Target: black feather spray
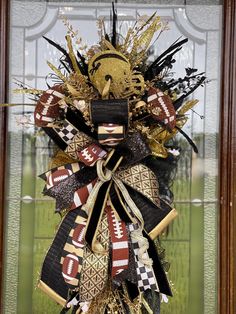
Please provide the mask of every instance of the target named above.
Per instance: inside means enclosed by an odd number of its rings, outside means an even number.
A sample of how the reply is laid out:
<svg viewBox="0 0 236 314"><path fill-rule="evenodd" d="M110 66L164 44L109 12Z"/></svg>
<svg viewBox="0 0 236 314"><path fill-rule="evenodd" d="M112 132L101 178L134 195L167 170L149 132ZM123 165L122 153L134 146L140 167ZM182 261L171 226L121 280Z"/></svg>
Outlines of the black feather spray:
<svg viewBox="0 0 236 314"><path fill-rule="evenodd" d="M185 138L191 146L192 147L194 152L197 153L198 153L198 149L196 145L193 141L182 129L177 126L175 126L175 127Z"/></svg>
<svg viewBox="0 0 236 314"><path fill-rule="evenodd" d="M72 71L73 71L73 65L70 59L69 55L65 49L58 44L53 41L50 39L44 36L42 37L50 44L59 50L65 57L64 62L68 63L68 64Z"/></svg>
<svg viewBox="0 0 236 314"><path fill-rule="evenodd" d="M114 47L116 47L117 43L117 14L115 8L114 2L112 2L112 35L111 42Z"/></svg>
<svg viewBox="0 0 236 314"><path fill-rule="evenodd" d="M188 40L187 38L180 41L176 41L166 50L158 57L156 59L147 69L144 74L145 80L150 80L154 79L158 72L158 75L164 67L163 68L163 64L167 65L171 64L171 60L173 59L174 54L176 54Z"/></svg>

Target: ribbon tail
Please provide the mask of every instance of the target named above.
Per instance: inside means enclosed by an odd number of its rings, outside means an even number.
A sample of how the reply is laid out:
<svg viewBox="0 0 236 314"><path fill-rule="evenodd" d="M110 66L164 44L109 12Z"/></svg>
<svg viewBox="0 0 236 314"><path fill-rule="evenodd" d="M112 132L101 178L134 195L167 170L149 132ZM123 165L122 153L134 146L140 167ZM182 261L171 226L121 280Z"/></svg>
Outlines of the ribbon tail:
<svg viewBox="0 0 236 314"><path fill-rule="evenodd" d="M121 180L115 177L113 177L113 179L115 183L115 188L118 193L120 191L123 197L129 208L135 217L139 222L141 226L142 230L144 227L144 223L142 215L140 211L130 196L125 186ZM132 222L137 222L133 219L132 215L129 214L130 219L131 217ZM128 210L127 211L128 213Z"/></svg>
<svg viewBox="0 0 236 314"><path fill-rule="evenodd" d="M115 187L114 182L111 187L109 195L110 197L110 201L112 209L117 213L121 220L127 223L135 222L134 219L130 213L128 209L126 204L124 204L123 200L120 194L118 189Z"/></svg>
<svg viewBox="0 0 236 314"><path fill-rule="evenodd" d="M105 249L103 247L97 240L97 235L99 226L101 222L102 218L109 194L111 183L110 181L104 182L99 181L97 186L95 186L95 190L93 194L91 193L87 202L83 207L84 208L88 211L89 216L88 218L85 239L91 248L93 252L100 254L105 254L107 253Z"/></svg>

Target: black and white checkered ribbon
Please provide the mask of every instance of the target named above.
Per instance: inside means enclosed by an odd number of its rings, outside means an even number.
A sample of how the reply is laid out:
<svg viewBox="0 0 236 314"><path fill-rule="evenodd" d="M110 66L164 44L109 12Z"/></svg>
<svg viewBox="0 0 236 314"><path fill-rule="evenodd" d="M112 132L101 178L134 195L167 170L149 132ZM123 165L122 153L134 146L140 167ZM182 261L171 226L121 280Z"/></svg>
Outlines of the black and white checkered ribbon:
<svg viewBox="0 0 236 314"><path fill-rule="evenodd" d="M138 228L139 230L139 225L129 224L129 230L131 234L131 238L132 246L134 252L135 262L136 272L137 270L138 287L141 292L150 289L157 291L159 291L159 289L155 275L153 269L151 265L147 265L143 263L143 260L149 260L148 252L144 252L142 256L142 260L141 260L139 255L141 246L139 241L134 237L132 235L133 232L137 232Z"/></svg>
<svg viewBox="0 0 236 314"><path fill-rule="evenodd" d="M78 132L78 129L66 120L65 120L62 127L58 128L54 128L54 130L63 141L67 144L69 144L73 138Z"/></svg>

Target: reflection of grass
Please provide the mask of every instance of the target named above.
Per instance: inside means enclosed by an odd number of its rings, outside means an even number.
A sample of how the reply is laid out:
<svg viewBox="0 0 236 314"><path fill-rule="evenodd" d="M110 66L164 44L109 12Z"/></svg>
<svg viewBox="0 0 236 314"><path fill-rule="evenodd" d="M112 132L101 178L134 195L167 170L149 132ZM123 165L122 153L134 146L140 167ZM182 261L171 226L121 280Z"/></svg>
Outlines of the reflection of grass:
<svg viewBox="0 0 236 314"><path fill-rule="evenodd" d="M58 224L60 220L58 215L54 214L55 203L53 202L40 201L29 204L23 206L22 210L24 213L24 209L27 205L29 211L34 212L35 224L34 232L31 232L30 238L28 239L33 220L29 221L29 215L22 225L21 239L24 243L21 247L20 255L21 257L21 266L19 270L20 274L19 293L19 303L18 305L19 313L26 314L51 314L60 312L60 307L42 292L36 288L44 257L52 241ZM23 230L28 230L26 235ZM29 298L29 294L33 296ZM31 243L28 243L30 239ZM27 249L28 255L26 252Z"/></svg>
<svg viewBox="0 0 236 314"><path fill-rule="evenodd" d="M171 267L169 273L169 278L173 284L172 288L173 292L173 297L169 297L169 301L168 304L162 304L161 313L164 314L171 314L169 313L178 314L183 314L192 313L189 311L188 300L189 296L188 294L189 280L190 282L189 273L189 241L177 241L175 242L169 241L167 242L162 242L165 248L167 253L167 259L171 262Z"/></svg>
<svg viewBox="0 0 236 314"><path fill-rule="evenodd" d="M41 201L36 203L35 210L35 221L37 222L35 225L35 231L34 236L37 238L53 238L54 235L57 227L60 222L60 218L59 214L55 214L55 202L53 201Z"/></svg>
<svg viewBox="0 0 236 314"><path fill-rule="evenodd" d="M175 206L179 214L172 224L168 228L167 235L162 237L162 243L166 250L167 258L171 265L170 270L168 275L170 280L174 283L173 289L174 297L169 299L168 305L163 304L162 309L162 314L168 314L172 313L177 314L196 314L203 313L203 283L204 279L203 268L203 205L198 207L190 203L194 199L204 200L204 181L202 165L202 159L193 158L193 160L189 159L190 154L188 152L181 157L178 166L178 170L173 188L176 203Z"/></svg>
<svg viewBox="0 0 236 314"><path fill-rule="evenodd" d="M20 244L19 267L19 274L18 297L18 313L28 313L29 309L31 308L32 300L28 298L28 292L32 290L32 277L33 267L32 258L33 254L34 234L34 203L22 203L21 208L21 223ZM34 173L34 169L31 158L31 154L27 154L28 151L31 151L30 146L31 141L25 140L24 145L25 145L26 155L23 161L23 169L24 177L22 187L22 196L28 195L34 198L34 191L35 187L34 182L32 175Z"/></svg>
<svg viewBox="0 0 236 314"><path fill-rule="evenodd" d="M17 313L21 314L33 314L58 313L60 308L56 306L54 302L49 300L39 289L35 289L44 257L47 250L53 238L55 231L55 227L59 222L59 216L54 214L54 201L42 201L27 203L22 202L21 211L21 226L20 241L19 264L18 304L17 307ZM35 166L35 145L34 140L25 136L24 143L24 152L23 169L22 196L28 195L32 197L42 198L42 192L43 182L38 184L39 180L38 177L35 181L37 170Z"/></svg>
<svg viewBox="0 0 236 314"><path fill-rule="evenodd" d="M162 314L190 314L188 313L195 314L203 313L203 261L203 208L187 205L183 205L178 209L179 215L173 223L169 227L167 235L162 237L162 245L166 250L167 259L171 265L168 275L169 279L174 283L173 290L174 297L169 299L168 305L162 305Z"/></svg>

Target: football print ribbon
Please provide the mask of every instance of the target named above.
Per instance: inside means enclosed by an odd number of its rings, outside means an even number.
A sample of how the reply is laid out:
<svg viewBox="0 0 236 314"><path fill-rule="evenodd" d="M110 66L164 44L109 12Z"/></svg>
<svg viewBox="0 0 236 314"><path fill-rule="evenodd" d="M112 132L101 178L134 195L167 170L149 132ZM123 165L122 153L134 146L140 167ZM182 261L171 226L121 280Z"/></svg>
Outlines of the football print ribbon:
<svg viewBox="0 0 236 314"><path fill-rule="evenodd" d="M150 152L146 147L141 136L136 134L135 136L131 134L122 144L108 153L102 148L98 144L92 143L84 147L83 144L77 148L76 155L81 161L80 170L74 171L70 171L70 166L66 165L64 169L52 170L53 181L48 179L45 194L57 198L57 211L67 208L73 209L82 205L82 209L87 213L88 219L86 228L85 239L94 252L102 254L106 253L97 240L98 227L101 221L108 199L109 198L112 204L121 220L127 223L134 221L127 209L127 204L139 223L144 228L144 222L143 217L137 205L133 200L128 191L125 185L126 184L142 194L151 201L158 207L160 206L159 197L159 189L157 180L155 174L147 167L136 162ZM134 160L137 164L126 167L126 169L117 171L118 167L124 162L130 164ZM139 154L135 154L133 150L134 144L139 147ZM124 159L122 155L124 149L128 158ZM79 131L74 137L80 136L81 132ZM63 199L63 193L66 193L67 197ZM89 172L92 178L89 179Z"/></svg>
<svg viewBox="0 0 236 314"><path fill-rule="evenodd" d="M91 192L97 181L97 178L90 183L89 184L82 187L75 191L74 196L73 202L71 208L72 209L78 208L79 207L85 203L86 203L87 200L89 195Z"/></svg>
<svg viewBox="0 0 236 314"><path fill-rule="evenodd" d="M107 152L99 146L93 143L85 148L79 152L78 153L78 158L87 166L93 166L97 161L98 160L103 159L107 154Z"/></svg>
<svg viewBox="0 0 236 314"><path fill-rule="evenodd" d="M47 182L46 185L46 189L49 189L59 184L63 181L68 178L74 173L78 172L82 167L83 169L83 164L76 162L75 163L63 165L58 167L56 167L44 173L39 176L41 178L45 181Z"/></svg>
<svg viewBox="0 0 236 314"><path fill-rule="evenodd" d="M63 249L63 254L61 258L62 270L62 275L65 281L70 288L78 287L79 283L81 268L82 268L83 256L84 250L83 249L85 244L84 241L84 234L86 223L86 219L79 215L76 218L74 225L70 232L69 236L65 245Z"/></svg>
<svg viewBox="0 0 236 314"><path fill-rule="evenodd" d="M111 240L112 250L112 277L114 277L119 274L124 270L128 268L129 260L129 255L128 236L126 228L126 224L122 221L118 219L113 209L108 205L106 209L107 211L109 227Z"/></svg>
<svg viewBox="0 0 236 314"><path fill-rule="evenodd" d="M110 228L110 236L112 249L111 254L112 261L111 268L111 274L113 278L128 268L129 256L125 226L127 222L131 225L137 221L143 231L145 215L141 214L142 206L138 194L151 200L153 210L159 212L159 189L156 177L150 169L144 165L136 163L118 171L117 170L123 159L118 149L107 152L94 143L82 146L74 152L80 161L54 168L40 176L46 183L44 194L54 197L57 202L57 210L67 209L76 210L80 208L85 211L88 217L85 222L76 222L64 247L61 257L62 276L67 286L73 289L82 283L81 292L84 300L91 297L87 282L92 282L88 276L88 271L93 267L94 256L98 256L97 264L102 266L101 272L102 276L99 282L94 281L93 293L98 293L103 289L107 276L109 246L103 244L99 227L104 224L104 215L108 218L107 232ZM156 274L156 268L154 273L151 265L146 264L148 257L147 252L140 257L143 248L132 236L136 233L131 233L132 245L140 292L150 288L158 291L158 285L155 278ZM118 224L123 233L122 241L118 240L115 236ZM82 238L86 243L85 247L74 247L81 243ZM133 158L138 161L138 155L132 154L128 162ZM112 211L107 211L107 200ZM133 192L128 188L132 186ZM137 203L137 196L140 201Z"/></svg>

